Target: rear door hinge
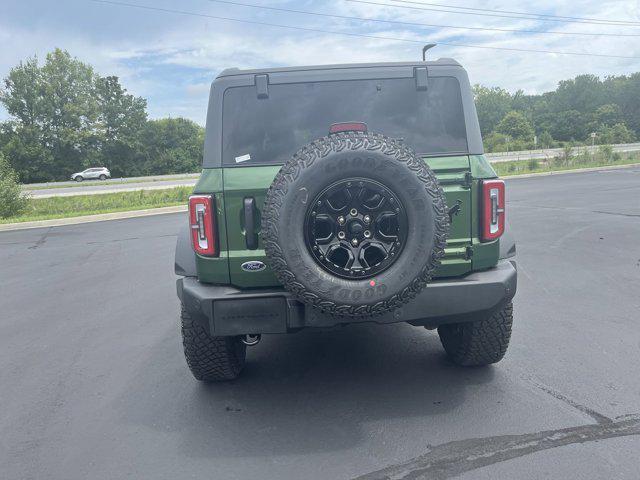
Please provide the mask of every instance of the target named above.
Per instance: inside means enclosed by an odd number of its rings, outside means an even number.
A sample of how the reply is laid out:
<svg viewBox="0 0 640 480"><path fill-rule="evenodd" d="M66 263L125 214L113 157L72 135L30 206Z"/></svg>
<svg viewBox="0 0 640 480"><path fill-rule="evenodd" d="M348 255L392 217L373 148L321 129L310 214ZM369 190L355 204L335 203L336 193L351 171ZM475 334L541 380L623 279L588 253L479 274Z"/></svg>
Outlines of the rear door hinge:
<svg viewBox="0 0 640 480"><path fill-rule="evenodd" d="M465 249L464 259L467 260L471 260L473 256L473 247L471 246L467 246Z"/></svg>
<svg viewBox="0 0 640 480"><path fill-rule="evenodd" d="M473 183L473 177L471 172L465 172L464 177L463 184L464 188L471 188Z"/></svg>

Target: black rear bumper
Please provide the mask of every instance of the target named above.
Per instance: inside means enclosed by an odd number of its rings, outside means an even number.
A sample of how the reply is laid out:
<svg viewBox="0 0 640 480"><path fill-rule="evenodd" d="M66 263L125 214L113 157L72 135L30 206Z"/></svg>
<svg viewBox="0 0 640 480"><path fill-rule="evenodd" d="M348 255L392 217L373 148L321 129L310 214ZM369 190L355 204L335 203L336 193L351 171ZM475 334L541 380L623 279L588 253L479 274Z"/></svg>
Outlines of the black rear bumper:
<svg viewBox="0 0 640 480"><path fill-rule="evenodd" d="M341 324L366 322L385 323L408 322L412 324L433 327L443 324L479 320L486 318L502 308L515 295L517 283L515 260L501 260L496 267L459 278L432 281L414 300L399 309L375 317L340 317L325 314L296 300L284 289L240 290L230 286L217 286L200 283L195 277L180 278L177 282L178 295L188 312L206 328L211 335L235 335L273 333L285 333L309 327L330 327Z"/></svg>

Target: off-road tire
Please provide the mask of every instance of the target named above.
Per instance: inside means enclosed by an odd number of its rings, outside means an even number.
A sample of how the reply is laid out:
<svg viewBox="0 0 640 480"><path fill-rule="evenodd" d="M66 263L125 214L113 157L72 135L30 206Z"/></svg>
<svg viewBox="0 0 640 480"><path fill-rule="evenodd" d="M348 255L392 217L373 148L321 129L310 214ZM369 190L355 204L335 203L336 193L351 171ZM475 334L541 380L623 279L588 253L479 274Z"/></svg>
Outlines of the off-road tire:
<svg viewBox="0 0 640 480"><path fill-rule="evenodd" d="M453 324L445 324L438 327L438 333L442 344L450 359L456 364L463 366L483 366L498 362L504 357L509 344L512 329L513 313L512 303L510 301L500 310L487 319L473 322Z"/></svg>
<svg viewBox="0 0 640 480"><path fill-rule="evenodd" d="M314 141L298 150L288 162L283 165L267 192L262 217L261 234L269 264L280 283L299 300L328 314L351 317L374 316L400 307L415 297L430 281L443 256L449 228L449 219L443 191L435 175L422 159L401 141L378 134L363 132L346 132L327 136ZM403 250L392 265L377 278L340 278L325 271L314 260L304 239L303 224L308 205L328 183L356 177L374 180L391 189L400 198L406 210L410 230Z"/></svg>
<svg viewBox="0 0 640 480"><path fill-rule="evenodd" d="M182 305L181 308L181 321L184 352L187 363L192 373L197 380L208 382L226 381L236 379L244 367L246 355L246 346L240 341L239 337L217 336L210 336L200 324L195 321Z"/></svg>

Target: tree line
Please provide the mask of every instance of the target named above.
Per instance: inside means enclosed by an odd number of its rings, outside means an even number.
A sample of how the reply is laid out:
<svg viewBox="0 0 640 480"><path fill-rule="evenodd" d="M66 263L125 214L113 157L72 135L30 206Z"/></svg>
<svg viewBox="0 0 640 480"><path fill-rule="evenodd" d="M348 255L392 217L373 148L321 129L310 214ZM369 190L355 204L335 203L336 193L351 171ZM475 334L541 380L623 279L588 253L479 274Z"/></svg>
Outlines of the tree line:
<svg viewBox="0 0 640 480"><path fill-rule="evenodd" d="M204 129L191 120L180 118L148 119L146 99L129 94L116 76L101 76L89 65L73 57L66 51L56 49L48 54L41 64L35 56L26 60L9 71L0 90L0 101L10 115L10 119L0 124L0 150L22 182L38 182L68 179L72 173L94 166L107 166L114 177L196 172L201 164Z"/></svg>
<svg viewBox="0 0 640 480"><path fill-rule="evenodd" d="M518 150L594 143L599 144L630 143L640 138L640 72L629 75L609 76L602 80L595 75L579 75L573 79L561 81L555 90L537 95L527 95L521 90L511 93L501 88L489 88L477 85L473 88L486 151Z"/></svg>
<svg viewBox="0 0 640 480"><path fill-rule="evenodd" d="M180 118L148 119L146 99L129 94L116 76L101 76L89 65L71 56L66 50L54 49L41 64L35 56L12 68L0 88L0 101L10 115L10 119L0 123L0 151L21 182L36 182L68 179L70 174L92 166L107 166L115 177L195 172L201 167L204 129L191 120ZM520 150L591 143L604 144L633 142L640 138L640 72L627 76L609 76L602 80L595 75L582 75L570 80L561 81L555 90L537 95L526 95L522 90L512 93L497 87L492 88L476 85L473 89L486 151Z"/></svg>

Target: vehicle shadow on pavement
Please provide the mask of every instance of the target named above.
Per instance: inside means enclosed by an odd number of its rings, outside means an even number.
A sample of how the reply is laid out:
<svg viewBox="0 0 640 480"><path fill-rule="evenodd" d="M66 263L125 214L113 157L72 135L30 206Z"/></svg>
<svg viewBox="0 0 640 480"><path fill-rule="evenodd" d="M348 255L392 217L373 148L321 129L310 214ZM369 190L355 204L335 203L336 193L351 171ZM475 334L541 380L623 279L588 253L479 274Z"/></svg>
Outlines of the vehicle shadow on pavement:
<svg viewBox="0 0 640 480"><path fill-rule="evenodd" d="M448 363L435 332L405 325L353 325L328 331L304 331L296 334L266 336L258 346L249 349L246 369L237 381L219 384L202 384L193 379L185 366L166 371L167 360L184 363L183 358L176 358L176 337L164 339L136 378L136 384L124 400L125 421L179 434L184 455L202 457L249 457L323 452L348 449L370 439L376 423L412 421L449 413L466 400L466 391L471 387L491 381L495 373L494 368L463 369ZM153 399L141 398L153 391Z"/></svg>

